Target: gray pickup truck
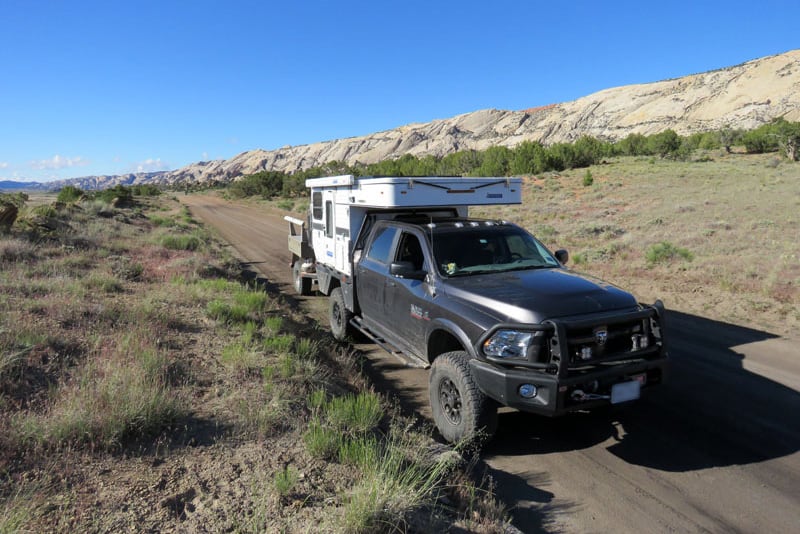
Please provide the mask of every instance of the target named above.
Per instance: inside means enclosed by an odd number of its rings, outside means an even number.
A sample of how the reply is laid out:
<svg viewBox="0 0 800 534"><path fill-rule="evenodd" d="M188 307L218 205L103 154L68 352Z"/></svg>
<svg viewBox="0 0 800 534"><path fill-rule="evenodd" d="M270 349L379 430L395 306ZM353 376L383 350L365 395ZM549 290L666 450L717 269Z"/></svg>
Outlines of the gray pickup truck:
<svg viewBox="0 0 800 534"><path fill-rule="evenodd" d="M523 228L505 221L473 219L455 212L420 213L416 210L398 210L390 215L380 210L365 214L348 253L352 273L346 276L323 260L314 262L320 291L330 296L329 317L333 336L342 341L355 328L394 353L430 369L429 394L434 421L443 438L453 443L481 432L491 436L497 427L497 407L503 405L549 417L638 399L642 390L663 382L669 361L663 334L664 307L658 300L653 306L639 303L632 295L608 283L567 269L567 251L551 252Z"/></svg>

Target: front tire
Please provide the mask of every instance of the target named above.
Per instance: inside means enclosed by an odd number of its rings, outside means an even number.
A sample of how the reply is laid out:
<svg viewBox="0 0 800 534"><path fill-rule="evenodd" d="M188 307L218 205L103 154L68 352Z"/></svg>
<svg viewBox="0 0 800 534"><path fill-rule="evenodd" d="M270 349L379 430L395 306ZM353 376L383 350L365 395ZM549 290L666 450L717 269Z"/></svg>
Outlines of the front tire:
<svg viewBox="0 0 800 534"><path fill-rule="evenodd" d="M434 421L442 437L449 442L453 443L474 437L480 433L489 438L495 433L497 426L497 403L481 392L470 371L469 357L465 351L456 351L443 354L437 357L432 364L429 385L430 402Z"/></svg>
<svg viewBox="0 0 800 534"><path fill-rule="evenodd" d="M343 293L341 287L336 287L331 291L329 299L329 319L331 331L334 338L338 341L344 341L350 332L349 323L352 318L352 312L346 308Z"/></svg>

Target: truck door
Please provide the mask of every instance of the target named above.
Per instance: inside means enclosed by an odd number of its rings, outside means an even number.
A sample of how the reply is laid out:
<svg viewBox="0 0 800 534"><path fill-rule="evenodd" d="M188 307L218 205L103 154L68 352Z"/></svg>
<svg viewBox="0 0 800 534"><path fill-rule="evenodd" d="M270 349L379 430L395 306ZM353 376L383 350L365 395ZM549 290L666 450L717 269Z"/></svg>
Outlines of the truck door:
<svg viewBox="0 0 800 534"><path fill-rule="evenodd" d="M425 360L426 352L426 334L430 317L432 298L428 290L428 284L424 281L401 278L389 275L387 279L387 284L384 305L384 317L388 318L402 348ZM418 236L404 230L399 237L393 261L411 262L417 270L430 271L431 261L427 259Z"/></svg>
<svg viewBox="0 0 800 534"><path fill-rule="evenodd" d="M355 281L359 304L364 324L371 328L376 328L384 333L387 322L384 316L386 283L389 276L389 265L393 256L394 244L399 230L392 226L385 226L376 228L363 257L356 267L356 274Z"/></svg>

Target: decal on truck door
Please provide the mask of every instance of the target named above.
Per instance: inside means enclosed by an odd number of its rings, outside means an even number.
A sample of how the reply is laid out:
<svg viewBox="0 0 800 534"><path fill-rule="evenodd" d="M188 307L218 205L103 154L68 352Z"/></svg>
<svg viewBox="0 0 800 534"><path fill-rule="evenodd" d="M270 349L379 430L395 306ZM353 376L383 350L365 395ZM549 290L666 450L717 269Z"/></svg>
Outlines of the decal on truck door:
<svg viewBox="0 0 800 534"><path fill-rule="evenodd" d="M428 310L425 310L421 307L415 304L410 304L410 313L411 317L422 320L429 321L430 319Z"/></svg>

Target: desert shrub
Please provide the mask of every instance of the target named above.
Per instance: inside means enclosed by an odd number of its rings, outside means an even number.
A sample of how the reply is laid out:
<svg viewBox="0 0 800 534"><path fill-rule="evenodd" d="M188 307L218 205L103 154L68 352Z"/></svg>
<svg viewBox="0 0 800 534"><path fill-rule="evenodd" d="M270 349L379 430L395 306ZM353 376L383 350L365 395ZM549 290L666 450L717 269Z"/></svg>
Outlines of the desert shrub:
<svg viewBox="0 0 800 534"><path fill-rule="evenodd" d="M62 188L59 192L57 197L57 201L65 203L73 203L79 200L84 197L85 193L80 189L73 186L69 185Z"/></svg>
<svg viewBox="0 0 800 534"><path fill-rule="evenodd" d="M657 155L662 157L666 157L676 153L680 149L682 142L680 137L675 131L668 129L663 132L649 136L647 141L648 151L649 154Z"/></svg>
<svg viewBox="0 0 800 534"><path fill-rule="evenodd" d="M590 166L598 162L611 153L613 147L609 144L587 135L583 135L573 145L575 156L571 168L581 168Z"/></svg>
<svg viewBox="0 0 800 534"><path fill-rule="evenodd" d="M293 210L294 206L294 201L288 199L279 200L276 204L277 207L283 210L289 211Z"/></svg>
<svg viewBox="0 0 800 534"><path fill-rule="evenodd" d="M588 187L593 185L594 181L593 175L589 169L587 169L586 172L583 177L583 185L584 187Z"/></svg>
<svg viewBox="0 0 800 534"><path fill-rule="evenodd" d="M17 192L15 193L0 193L0 206L4 203L10 203L18 208L22 208L29 199L29 197L26 193L22 192Z"/></svg>
<svg viewBox="0 0 800 534"><path fill-rule="evenodd" d="M0 262L7 262L11 263L36 259L36 246L28 241L12 238L0 239Z"/></svg>
<svg viewBox="0 0 800 534"><path fill-rule="evenodd" d="M539 142L523 141L514 150L510 170L513 175L531 174L536 174L546 170L546 150Z"/></svg>
<svg viewBox="0 0 800 534"><path fill-rule="evenodd" d="M633 156L650 155L647 137L641 134L634 133L627 136L615 144L615 150L622 155Z"/></svg>
<svg viewBox="0 0 800 534"><path fill-rule="evenodd" d="M283 190L283 182L286 175L282 172L278 171L263 171L255 174L245 176L234 182L228 189L229 194L235 198L241 198L253 196L259 196L263 198L272 198L280 194Z"/></svg>
<svg viewBox="0 0 800 534"><path fill-rule="evenodd" d="M108 204L115 203L120 206L128 205L132 203L133 199L133 194L130 188L120 185L99 191L94 196L95 199Z"/></svg>
<svg viewBox="0 0 800 534"><path fill-rule="evenodd" d="M481 166L471 173L480 176L504 176L508 174L513 154L509 148L502 146L494 146L489 148L485 151Z"/></svg>
<svg viewBox="0 0 800 534"><path fill-rule="evenodd" d="M650 246L645 253L645 259L650 266L660 263L665 263L677 258L681 258L688 261L692 261L693 255L688 249L676 246L668 242L664 241Z"/></svg>
<svg viewBox="0 0 800 534"><path fill-rule="evenodd" d="M138 196L146 196L151 197L161 195L162 191L158 186L150 184L138 184L130 187L132 194Z"/></svg>

